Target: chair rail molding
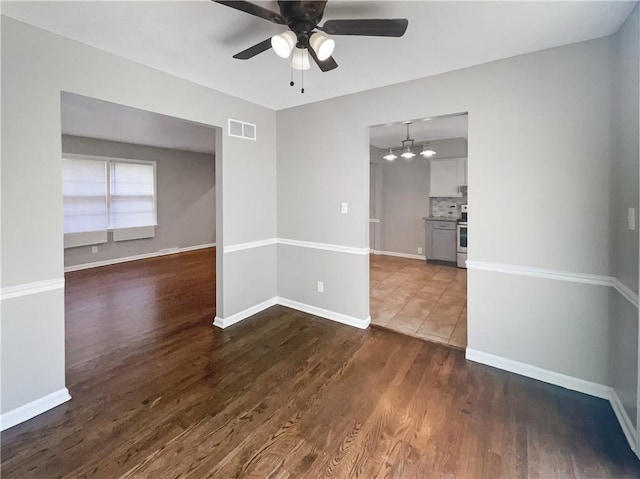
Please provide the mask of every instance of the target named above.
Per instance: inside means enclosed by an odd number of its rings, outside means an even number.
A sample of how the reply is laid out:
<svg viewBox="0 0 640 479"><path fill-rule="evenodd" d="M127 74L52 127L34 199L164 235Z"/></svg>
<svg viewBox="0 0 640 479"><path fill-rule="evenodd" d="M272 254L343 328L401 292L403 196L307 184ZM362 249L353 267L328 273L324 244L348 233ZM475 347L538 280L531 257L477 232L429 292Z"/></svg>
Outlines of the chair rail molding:
<svg viewBox="0 0 640 479"><path fill-rule="evenodd" d="M624 284L617 278L611 276L570 272L540 268L506 264L486 262L467 260L467 268L473 270L487 271L526 276L578 283L595 285L609 287L613 288L632 304L637 308L638 306L638 294L634 292Z"/></svg>
<svg viewBox="0 0 640 479"><path fill-rule="evenodd" d="M0 288L0 300L4 301L10 299L59 289L63 289L65 285L65 281L62 277L53 279L28 283Z"/></svg>
<svg viewBox="0 0 640 479"><path fill-rule="evenodd" d="M324 250L350 254L363 255L369 254L370 249L367 247L357 247L305 241L282 238L271 238L267 239L224 246L223 250L225 254L234 252L276 244L314 249Z"/></svg>

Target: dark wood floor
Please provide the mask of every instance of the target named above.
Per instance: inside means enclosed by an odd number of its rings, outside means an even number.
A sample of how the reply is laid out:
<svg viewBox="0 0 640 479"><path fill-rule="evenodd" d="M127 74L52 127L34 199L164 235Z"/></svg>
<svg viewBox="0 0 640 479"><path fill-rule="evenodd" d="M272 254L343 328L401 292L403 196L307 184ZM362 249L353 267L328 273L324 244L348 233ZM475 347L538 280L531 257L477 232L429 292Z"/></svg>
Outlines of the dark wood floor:
<svg viewBox="0 0 640 479"><path fill-rule="evenodd" d="M73 399L68 403L2 434L2 478L225 478L242 477L269 478L423 478L439 477L478 478L518 477L567 478L639 477L638 462L629 449L608 402L465 361L461 351L381 330L362 331L278 306L223 331L210 325L214 314L214 259L211 251L202 251L67 274L67 380Z"/></svg>

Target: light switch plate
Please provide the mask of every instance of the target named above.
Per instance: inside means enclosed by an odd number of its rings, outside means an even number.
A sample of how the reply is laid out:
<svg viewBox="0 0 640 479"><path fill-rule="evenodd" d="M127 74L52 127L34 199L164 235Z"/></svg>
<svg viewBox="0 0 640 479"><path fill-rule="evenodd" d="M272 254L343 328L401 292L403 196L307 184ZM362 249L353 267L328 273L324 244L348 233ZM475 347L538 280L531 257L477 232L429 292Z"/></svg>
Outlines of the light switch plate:
<svg viewBox="0 0 640 479"><path fill-rule="evenodd" d="M628 229L630 230L634 230L636 229L635 218L635 208L628 208Z"/></svg>
<svg viewBox="0 0 640 479"><path fill-rule="evenodd" d="M346 202L342 202L341 205L341 213L343 214L347 214L348 212L348 203Z"/></svg>

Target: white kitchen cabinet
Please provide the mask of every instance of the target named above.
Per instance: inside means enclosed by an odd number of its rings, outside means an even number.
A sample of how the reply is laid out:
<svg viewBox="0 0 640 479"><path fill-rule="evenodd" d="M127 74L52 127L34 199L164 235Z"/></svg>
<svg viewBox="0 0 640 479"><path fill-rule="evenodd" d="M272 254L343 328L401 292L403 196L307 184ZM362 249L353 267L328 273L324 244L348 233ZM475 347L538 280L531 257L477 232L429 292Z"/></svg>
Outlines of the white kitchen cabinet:
<svg viewBox="0 0 640 479"><path fill-rule="evenodd" d="M467 158L456 158L452 159L434 159L430 160L430 197L462 197L459 186L467 186L467 175L466 171L467 163Z"/></svg>

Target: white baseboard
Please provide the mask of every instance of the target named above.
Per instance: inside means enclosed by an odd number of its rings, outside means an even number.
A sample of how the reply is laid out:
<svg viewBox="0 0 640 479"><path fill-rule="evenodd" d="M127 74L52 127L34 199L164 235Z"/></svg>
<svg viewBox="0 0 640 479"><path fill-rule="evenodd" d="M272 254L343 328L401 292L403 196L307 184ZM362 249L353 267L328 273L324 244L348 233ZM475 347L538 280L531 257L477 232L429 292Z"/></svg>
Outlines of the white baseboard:
<svg viewBox="0 0 640 479"><path fill-rule="evenodd" d="M117 258L101 261L69 266L64 268L64 272L69 272L116 264L145 259L172 254L185 252L215 247L217 243L208 243L210 244L205 244L181 248L170 248L155 252L119 258Z"/></svg>
<svg viewBox="0 0 640 479"><path fill-rule="evenodd" d="M270 307L277 304L284 306L347 325L361 329L365 329L370 325L371 318L361 319L342 314L295 301L279 297L274 297L226 318L215 317L213 325L223 329L237 323Z"/></svg>
<svg viewBox="0 0 640 479"><path fill-rule="evenodd" d="M494 367L548 383L601 398L606 399L610 399L610 387L587 381L520 362L497 356L468 348L466 350L466 359L472 361Z"/></svg>
<svg viewBox="0 0 640 479"><path fill-rule="evenodd" d="M317 316L344 324L361 329L366 329L369 325L371 321L371 318L362 319L327 310L310 305L284 298L278 297L276 302L281 305Z"/></svg>
<svg viewBox="0 0 640 479"><path fill-rule="evenodd" d="M638 437L637 432L630 417L628 415L617 393L614 388L610 388L611 392L609 400L620 425L631 448L636 455L640 457L640 452L638 449Z"/></svg>
<svg viewBox="0 0 640 479"><path fill-rule="evenodd" d="M216 243L212 243L193 246L179 248L179 252L185 252L216 247Z"/></svg>
<svg viewBox="0 0 640 479"><path fill-rule="evenodd" d="M371 250L371 253L377 255L382 255L398 257L412 259L416 259L426 261L426 256L424 255L401 253L385 251L375 250Z"/></svg>
<svg viewBox="0 0 640 479"><path fill-rule="evenodd" d="M268 308L277 304L276 297L269 299L226 318L215 317L213 324L215 326L223 329L235 324Z"/></svg>
<svg viewBox="0 0 640 479"><path fill-rule="evenodd" d="M180 253L180 248L178 247L174 247L170 248L165 248L158 251L158 255L161 256L169 255L174 254Z"/></svg>
<svg viewBox="0 0 640 479"><path fill-rule="evenodd" d="M501 357L467 348L466 353L466 359L471 361L490 366L568 389L604 399L609 401L632 451L640 457L638 447L638 436L636 431L614 388L596 383L587 381Z"/></svg>
<svg viewBox="0 0 640 479"><path fill-rule="evenodd" d="M5 413L0 416L0 430L2 431L28 420L72 399L66 387L55 392L21 406Z"/></svg>

